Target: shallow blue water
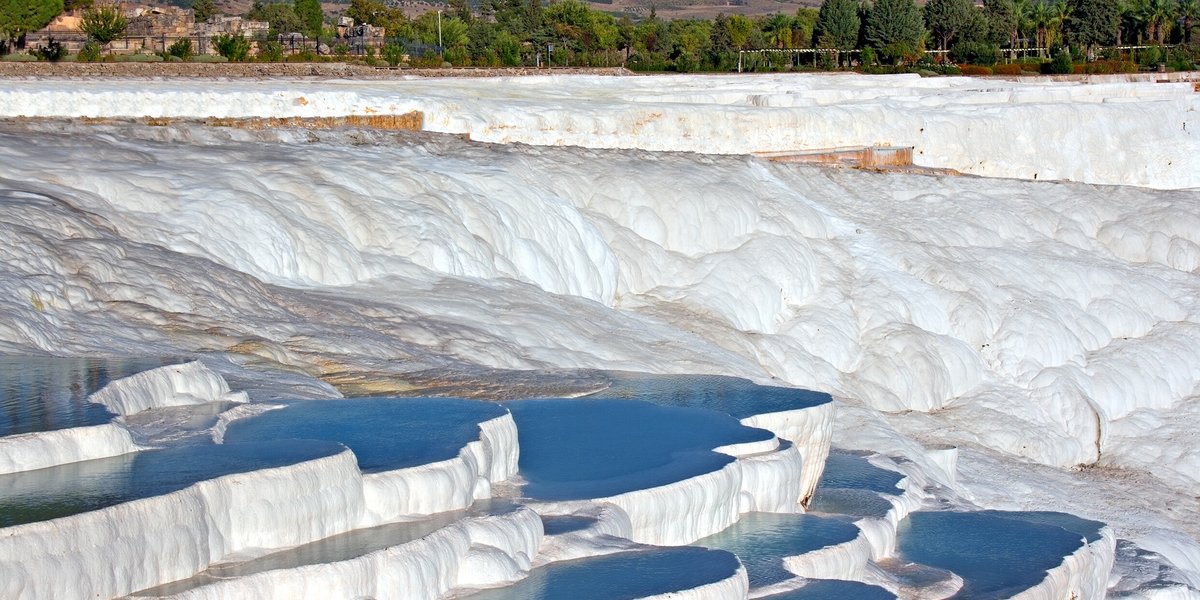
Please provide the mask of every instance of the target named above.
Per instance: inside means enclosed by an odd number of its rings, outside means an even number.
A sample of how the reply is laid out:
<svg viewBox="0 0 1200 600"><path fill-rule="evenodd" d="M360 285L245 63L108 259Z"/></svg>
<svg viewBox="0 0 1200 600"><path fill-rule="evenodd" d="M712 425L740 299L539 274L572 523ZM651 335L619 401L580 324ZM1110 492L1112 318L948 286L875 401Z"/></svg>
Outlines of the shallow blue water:
<svg viewBox="0 0 1200 600"><path fill-rule="evenodd" d="M465 597L473 600L625 600L689 589L728 578L738 569L737 558L728 552L694 547L680 547L621 553L599 557L554 563L534 570L524 579L510 587L485 591Z"/></svg>
<svg viewBox="0 0 1200 600"><path fill-rule="evenodd" d="M765 586L793 578L793 574L783 568L783 558L790 556L796 556L832 545L851 541L859 535L859 529L851 523L836 519L803 514L756 513L744 514L738 522L721 532L697 541L696 545L725 550L736 554L746 567L751 587Z"/></svg>
<svg viewBox="0 0 1200 600"><path fill-rule="evenodd" d="M587 517L566 515L562 516L542 516L541 520L543 524L544 533L547 535L555 535L573 532L585 529L596 523L598 519Z"/></svg>
<svg viewBox="0 0 1200 600"><path fill-rule="evenodd" d="M898 496L903 491L896 485L905 477L900 473L875 466L864 457L850 453L833 451L830 454L826 462L824 473L819 484L819 488L834 488L868 490Z"/></svg>
<svg viewBox="0 0 1200 600"><path fill-rule="evenodd" d="M286 439L314 439L342 443L354 451L363 472L376 472L410 467L454 458L465 445L479 438L479 423L504 415L506 410L495 403L448 398L363 398L358 399L309 401L295 402L284 408L231 424L224 438L228 442Z"/></svg>
<svg viewBox="0 0 1200 600"><path fill-rule="evenodd" d="M115 417L102 406L87 402L86 398L113 380L129 376L145 370L179 362L177 359L157 358L76 358L0 356L0 436L40 431L47 431L105 423Z"/></svg>
<svg viewBox="0 0 1200 600"><path fill-rule="evenodd" d="M109 458L68 464L50 468L0 476L0 527L36 522L94 510L138 499L162 495L182 489L194 483L226 475L288 465L332 455L344 450L343 446L327 442L297 441L191 446L159 450L150 450Z"/></svg>
<svg viewBox="0 0 1200 600"><path fill-rule="evenodd" d="M792 591L762 597L763 600L895 600L895 596L883 588L854 581L812 579L802 588Z"/></svg>
<svg viewBox="0 0 1200 600"><path fill-rule="evenodd" d="M612 381L610 387L588 397L616 399L636 399L664 406L695 407L719 411L739 419L755 415L805 408L831 402L830 394L801 389L758 385L748 380L734 377L703 375L660 375L620 372L606 372Z"/></svg>
<svg viewBox="0 0 1200 600"><path fill-rule="evenodd" d="M883 517L893 508L892 504L878 493L868 490L833 488L824 488L818 487L809 506L811 512L839 514L860 517Z"/></svg>
<svg viewBox="0 0 1200 600"><path fill-rule="evenodd" d="M718 470L735 459L710 450L724 445L770 439L774 436L768 431L743 426L730 416L709 410L690 408L664 407L638 401L584 398L571 400L520 400L503 403L511 410L518 429L520 449L520 472L527 482L523 489L526 496L546 500L602 498L634 490L652 488Z"/></svg>
<svg viewBox="0 0 1200 600"><path fill-rule="evenodd" d="M1082 546L1084 535L1049 523L1060 522L1075 528L1088 529L1091 522L1066 515L1061 518L1049 513L1032 513L988 511L984 512L914 512L901 522L898 532L897 550L902 559L952 571L964 579L964 588L954 597L977 599L1007 598L1029 588L1043 580L1048 570L1061 564L1064 558Z"/></svg>

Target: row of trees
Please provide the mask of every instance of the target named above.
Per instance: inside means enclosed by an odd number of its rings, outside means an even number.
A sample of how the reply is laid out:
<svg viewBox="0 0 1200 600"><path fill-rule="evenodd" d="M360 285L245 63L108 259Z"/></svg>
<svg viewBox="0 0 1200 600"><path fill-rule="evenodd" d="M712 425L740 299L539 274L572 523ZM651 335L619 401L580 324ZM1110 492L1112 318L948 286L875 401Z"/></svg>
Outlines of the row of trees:
<svg viewBox="0 0 1200 600"><path fill-rule="evenodd" d="M474 11L466 0L451 0L446 9L410 19L402 11L379 0L353 0L344 14L359 22L385 28L390 42L383 54L391 63L416 49L458 65L516 66L535 62L589 66L626 65L645 70L730 70L736 66L738 50L756 49L823 48L840 52L821 55L833 67L847 62L852 51L859 51L866 62L912 63L929 47L949 51L958 62L993 62L998 49L1046 48L1068 44L1089 50L1104 44L1190 42L1194 24L1200 23L1197 0L984 0L980 7L972 0L928 0L922 8L913 0L824 0L819 9L800 8L796 13L762 16L720 15L713 20L697 19L660 20L654 12L638 21L597 11L581 0L555 0L545 6L541 0L483 0ZM298 32L312 38L334 38L318 0L256 1L246 17L271 23L270 31L259 45L271 44L270 55L277 55L276 35ZM45 24L67 6L60 0L0 0L0 38L13 38ZM202 20L215 13L212 0L195 0L196 19ZM75 6L92 0L66 0Z"/></svg>

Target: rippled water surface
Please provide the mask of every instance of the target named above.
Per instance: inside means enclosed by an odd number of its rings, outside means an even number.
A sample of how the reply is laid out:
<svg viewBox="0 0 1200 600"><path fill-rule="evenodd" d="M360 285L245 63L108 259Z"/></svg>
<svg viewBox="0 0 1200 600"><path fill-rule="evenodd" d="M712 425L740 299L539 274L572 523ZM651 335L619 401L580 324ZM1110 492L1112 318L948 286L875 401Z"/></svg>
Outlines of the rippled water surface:
<svg viewBox="0 0 1200 600"><path fill-rule="evenodd" d="M527 482L523 491L529 497L548 500L600 498L675 482L720 469L735 459L710 450L725 445L771 439L774 435L764 430L746 427L727 415L705 409L665 407L637 401L587 398L570 400L527 400L506 402L517 424L520 448L520 472Z"/></svg>
<svg viewBox="0 0 1200 600"><path fill-rule="evenodd" d="M783 558L803 554L829 546L854 540L859 534L858 528L851 523L831 518L802 514L747 513L736 523L718 534L699 540L696 545L730 551L738 556L746 567L751 587L770 585L796 576L784 569Z"/></svg>
<svg viewBox="0 0 1200 600"><path fill-rule="evenodd" d="M179 362L175 359L155 358L77 358L0 356L0 436L40 431L47 431L105 423L113 417L103 406L87 402L87 397L113 380L129 376L145 370Z"/></svg>
<svg viewBox="0 0 1200 600"><path fill-rule="evenodd" d="M626 552L604 556L555 563L533 570L528 577L509 587L485 591L466 597L472 600L626 600L690 589L729 578L738 568L737 558L728 552L692 547L679 547L636 552Z"/></svg>
<svg viewBox="0 0 1200 600"><path fill-rule="evenodd" d="M1087 532L1091 531L1098 535L1101 524L1057 513L984 511L980 512L914 512L899 525L897 548L900 558L952 571L964 579L964 588L954 597L977 599L1007 598L1031 587L1043 580L1048 570L1061 564L1064 558L1082 546Z"/></svg>
<svg viewBox="0 0 1200 600"><path fill-rule="evenodd" d="M332 455L344 450L343 445L307 440L236 444L187 446L160 450L150 450L113 457L0 476L0 527L47 520L99 509L134 500L161 495L180 490L196 482L226 475L288 465Z"/></svg>
<svg viewBox="0 0 1200 600"><path fill-rule="evenodd" d="M465 445L480 438L479 423L504 415L506 410L495 403L447 398L363 398L359 399L294 402L286 407L231 424L224 438L230 442L288 439L314 439L342 443L353 450L363 472L375 472L405 468L454 458Z"/></svg>

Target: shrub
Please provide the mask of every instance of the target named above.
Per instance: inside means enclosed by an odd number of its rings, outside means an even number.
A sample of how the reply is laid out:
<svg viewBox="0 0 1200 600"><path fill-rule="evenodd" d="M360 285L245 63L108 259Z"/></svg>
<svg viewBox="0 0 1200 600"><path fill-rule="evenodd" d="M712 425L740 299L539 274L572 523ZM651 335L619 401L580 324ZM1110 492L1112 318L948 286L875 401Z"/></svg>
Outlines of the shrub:
<svg viewBox="0 0 1200 600"><path fill-rule="evenodd" d="M223 63L228 62L228 59L219 55L200 54L194 56L191 60L191 62L202 63Z"/></svg>
<svg viewBox="0 0 1200 600"><path fill-rule="evenodd" d="M1104 60L1098 61L1084 65L1084 72L1090 74L1136 73L1138 69L1137 64L1127 61Z"/></svg>
<svg viewBox="0 0 1200 600"><path fill-rule="evenodd" d="M980 42L959 42L950 48L949 55L950 59L956 63L966 63L975 65L990 66L994 65L997 61L998 48L994 45Z"/></svg>
<svg viewBox="0 0 1200 600"><path fill-rule="evenodd" d="M334 46L333 51L335 56L340 60L345 60L346 57L348 57L350 49L348 45L344 43L338 43Z"/></svg>
<svg viewBox="0 0 1200 600"><path fill-rule="evenodd" d="M127 22L117 5L107 5L96 8L85 10L83 14L80 29L87 34L89 39L104 45L122 36L126 32Z"/></svg>
<svg viewBox="0 0 1200 600"><path fill-rule="evenodd" d="M1047 63L1046 69L1049 74L1069 74L1074 72L1071 55L1065 49L1060 48L1056 50L1050 63Z"/></svg>
<svg viewBox="0 0 1200 600"><path fill-rule="evenodd" d="M99 62L102 57L102 45L94 41L88 41L81 49L77 56L77 62Z"/></svg>
<svg viewBox="0 0 1200 600"><path fill-rule="evenodd" d="M994 74L992 68L986 66L976 65L959 65L959 67L961 74L971 76L990 75Z"/></svg>
<svg viewBox="0 0 1200 600"><path fill-rule="evenodd" d="M878 63L878 58L874 49L870 47L867 47L862 50L860 62L863 66L871 66Z"/></svg>
<svg viewBox="0 0 1200 600"><path fill-rule="evenodd" d="M259 43L258 60L268 62L282 62L284 59L284 49L282 44L277 41L272 40Z"/></svg>
<svg viewBox="0 0 1200 600"><path fill-rule="evenodd" d="M157 54L142 54L125 55L119 55L115 57L115 62L134 62L138 63L159 62L163 62L163 57Z"/></svg>
<svg viewBox="0 0 1200 600"><path fill-rule="evenodd" d="M52 62L57 62L63 59L68 53L66 49L62 44L51 37L47 40L47 45L39 47L36 52L39 59Z"/></svg>
<svg viewBox="0 0 1200 600"><path fill-rule="evenodd" d="M403 61L405 53L404 47L397 43L387 43L382 50L382 58L391 66L396 66Z"/></svg>
<svg viewBox="0 0 1200 600"><path fill-rule="evenodd" d="M240 35L234 36L230 34L222 34L212 38L212 41L219 55L233 62L242 62L248 59L250 47L250 42Z"/></svg>
<svg viewBox="0 0 1200 600"><path fill-rule="evenodd" d="M191 40L187 38L181 38L172 43L167 50L167 56L174 57L183 60L189 60L194 54L192 47Z"/></svg>
<svg viewBox="0 0 1200 600"><path fill-rule="evenodd" d="M1022 65L1014 63L1010 63L1008 64L998 64L992 67L993 73L997 75L1004 75L1011 76L1020 75L1023 71Z"/></svg>
<svg viewBox="0 0 1200 600"><path fill-rule="evenodd" d="M1177 46L1170 51L1168 58L1168 66L1173 69L1179 71L1196 70L1198 62L1200 64L1200 43L1194 43L1188 44L1182 44Z"/></svg>
<svg viewBox="0 0 1200 600"><path fill-rule="evenodd" d="M1164 60L1162 52L1156 47L1150 47L1140 51L1138 57L1138 62L1141 67L1149 69L1156 69L1160 63Z"/></svg>

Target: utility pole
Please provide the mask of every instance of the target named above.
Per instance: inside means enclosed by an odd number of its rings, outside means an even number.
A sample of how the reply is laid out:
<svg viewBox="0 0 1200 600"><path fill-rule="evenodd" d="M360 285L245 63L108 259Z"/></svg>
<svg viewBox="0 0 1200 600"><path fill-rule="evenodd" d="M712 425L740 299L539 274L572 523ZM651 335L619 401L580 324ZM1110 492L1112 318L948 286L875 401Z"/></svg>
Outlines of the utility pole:
<svg viewBox="0 0 1200 600"><path fill-rule="evenodd" d="M437 18L438 36L439 57L444 58L444 52L442 38L442 28L441 21L442 11L440 8L437 12L438 16Z"/></svg>

